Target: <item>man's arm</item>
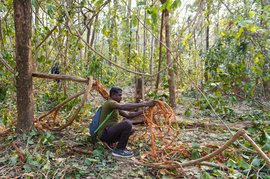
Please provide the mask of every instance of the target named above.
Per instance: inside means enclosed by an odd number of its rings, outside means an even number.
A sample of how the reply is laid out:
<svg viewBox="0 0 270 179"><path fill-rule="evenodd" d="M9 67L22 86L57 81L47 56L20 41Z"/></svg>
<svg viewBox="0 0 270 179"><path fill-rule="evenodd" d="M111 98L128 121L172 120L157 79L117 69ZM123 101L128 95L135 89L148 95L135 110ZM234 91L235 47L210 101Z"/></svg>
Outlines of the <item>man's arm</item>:
<svg viewBox="0 0 270 179"><path fill-rule="evenodd" d="M124 103L126 104L115 103L114 106L116 109L123 110L128 110L135 109L141 107L147 107L154 106L154 101L153 100L149 101L140 103Z"/></svg>
<svg viewBox="0 0 270 179"><path fill-rule="evenodd" d="M119 112L121 116L122 116L129 119L132 118L139 116L143 114L143 111L131 112L124 111L120 110Z"/></svg>

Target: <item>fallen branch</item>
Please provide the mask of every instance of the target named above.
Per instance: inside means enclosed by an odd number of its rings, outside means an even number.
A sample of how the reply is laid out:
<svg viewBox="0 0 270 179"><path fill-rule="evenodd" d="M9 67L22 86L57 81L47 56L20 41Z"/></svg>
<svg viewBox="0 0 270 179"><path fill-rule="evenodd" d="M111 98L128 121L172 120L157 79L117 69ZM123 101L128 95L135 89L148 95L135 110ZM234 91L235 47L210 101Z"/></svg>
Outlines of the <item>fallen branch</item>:
<svg viewBox="0 0 270 179"><path fill-rule="evenodd" d="M94 89L99 92L102 96L103 98L107 100L109 98L109 94L102 84L100 84L100 82L96 80L93 84L93 89Z"/></svg>
<svg viewBox="0 0 270 179"><path fill-rule="evenodd" d="M93 79L91 76L89 79L88 85L85 91L84 96L81 101L80 105L79 106L70 120L66 123L60 127L56 128L51 128L47 126L47 128L48 128L53 131L60 131L64 129L73 123L73 122L77 117L80 111L87 99L90 91L92 87L93 83Z"/></svg>
<svg viewBox="0 0 270 179"><path fill-rule="evenodd" d="M75 98L76 98L85 93L85 90L84 90L80 92L75 94L72 96L66 99L62 102L53 108L49 111L45 113L40 116L39 116L37 120L39 121L43 118L47 116L57 110L58 110L67 103Z"/></svg>
<svg viewBox="0 0 270 179"><path fill-rule="evenodd" d="M67 80L75 81L85 83L89 82L87 81L89 80L84 78L78 77L67 75L61 75L51 74L47 74L35 72L33 72L32 75L34 77L41 78L52 79Z"/></svg>
<svg viewBox="0 0 270 179"><path fill-rule="evenodd" d="M230 138L222 147L211 153L203 157L196 160L186 161L188 162L181 163L174 161L170 164L158 163L154 163L144 164L146 163L142 164L149 167L162 168L169 169L173 169L181 167L185 167L190 166L202 164L202 162L206 161L216 156L222 152L226 149L241 136L243 136L247 141L251 143L251 144L262 157L266 162L266 163L270 168L270 160L267 156L256 144L246 133L245 130L241 129L240 128L237 133Z"/></svg>
<svg viewBox="0 0 270 179"><path fill-rule="evenodd" d="M191 120L185 120L177 119L177 121L176 121L179 125L184 127L186 129L194 128L199 127L215 129L227 129L227 127L222 124L218 124L207 122L201 122L199 121L195 122ZM231 128L230 129L238 130L241 129L245 129L249 128L254 127L255 124L251 121L245 121L243 122L238 122L229 124L227 125ZM270 124L270 122L268 121L264 121L263 124L268 125Z"/></svg>

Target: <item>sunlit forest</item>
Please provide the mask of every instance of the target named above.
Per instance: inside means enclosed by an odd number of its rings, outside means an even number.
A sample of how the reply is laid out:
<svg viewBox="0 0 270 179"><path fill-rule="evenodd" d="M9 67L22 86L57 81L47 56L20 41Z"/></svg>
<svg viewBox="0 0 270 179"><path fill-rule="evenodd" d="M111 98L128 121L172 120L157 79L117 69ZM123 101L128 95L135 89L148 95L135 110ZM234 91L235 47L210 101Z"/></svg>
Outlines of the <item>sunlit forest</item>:
<svg viewBox="0 0 270 179"><path fill-rule="evenodd" d="M270 173L270 42L270 2L266 0L131 0L13 0L0 0L0 154L0 178L206 178L240 178L269 179ZM134 152L132 159L121 159L114 157L102 142L89 135L89 126L96 111L109 97L109 91L114 85L123 89L123 103L139 103L155 99L155 106L147 108L143 115L132 121L136 133L130 137L128 148Z"/></svg>

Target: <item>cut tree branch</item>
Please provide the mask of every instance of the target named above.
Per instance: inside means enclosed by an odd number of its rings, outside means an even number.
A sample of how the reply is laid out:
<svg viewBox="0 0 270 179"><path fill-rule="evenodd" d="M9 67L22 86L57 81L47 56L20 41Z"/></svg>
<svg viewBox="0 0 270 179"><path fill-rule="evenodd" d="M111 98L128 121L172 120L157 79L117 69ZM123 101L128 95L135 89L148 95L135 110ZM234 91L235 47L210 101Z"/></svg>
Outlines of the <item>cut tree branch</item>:
<svg viewBox="0 0 270 179"><path fill-rule="evenodd" d="M33 72L32 75L34 77L40 78L53 79L68 80L80 82L85 83L89 82L88 81L88 79L84 78L78 77L67 75L61 75L51 74L47 74L35 72Z"/></svg>
<svg viewBox="0 0 270 179"><path fill-rule="evenodd" d="M72 96L66 99L62 102L49 111L45 113L40 116L39 116L37 120L39 121L43 118L47 116L57 110L58 110L67 103L73 99L78 97L84 93L85 93L85 90L84 90L80 92L75 94Z"/></svg>
<svg viewBox="0 0 270 179"><path fill-rule="evenodd" d="M89 93L92 88L93 84L93 79L91 76L89 79L88 86L86 88L84 95L84 97L83 97L79 106L70 120L66 123L60 127L56 128L49 128L50 130L55 131L60 131L64 129L73 123L73 122L77 117L81 109L86 101L87 101Z"/></svg>

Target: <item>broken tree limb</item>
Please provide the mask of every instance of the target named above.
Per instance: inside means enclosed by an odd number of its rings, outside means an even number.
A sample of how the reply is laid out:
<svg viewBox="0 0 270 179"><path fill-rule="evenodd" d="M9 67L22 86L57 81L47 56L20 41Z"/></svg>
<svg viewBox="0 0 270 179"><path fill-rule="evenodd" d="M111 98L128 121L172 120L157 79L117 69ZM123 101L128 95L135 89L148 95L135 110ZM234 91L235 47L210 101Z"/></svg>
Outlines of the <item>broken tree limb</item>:
<svg viewBox="0 0 270 179"><path fill-rule="evenodd" d="M93 84L93 89L94 89L99 92L102 96L103 98L107 100L109 98L109 94L107 90L105 88L100 82L96 80Z"/></svg>
<svg viewBox="0 0 270 179"><path fill-rule="evenodd" d="M88 79L84 78L78 77L67 75L61 75L51 74L47 74L35 72L33 72L32 75L34 77L40 78L53 79L68 80L80 82L85 83L89 82L88 81Z"/></svg>
<svg viewBox="0 0 270 179"><path fill-rule="evenodd" d="M93 79L91 76L89 79L88 85L85 91L84 96L81 101L80 105L79 106L70 120L66 123L60 127L56 128L49 128L50 130L55 131L60 131L64 129L73 123L73 122L77 117L80 111L84 104L87 100L89 93L92 88L93 83Z"/></svg>
<svg viewBox="0 0 270 179"><path fill-rule="evenodd" d="M243 129L240 129L237 133L232 136L222 147L211 153L203 157L196 160L192 160L187 162L181 163L181 166L184 167L195 165L196 165L204 161L206 161L214 157L219 154L226 149L242 135L246 133L245 132Z"/></svg>
<svg viewBox="0 0 270 179"><path fill-rule="evenodd" d="M33 72L32 75L34 77L40 78L53 79L68 80L80 82L84 83L88 83L88 79L84 78L78 77L67 75L61 75L51 74L47 74L35 72ZM98 82L100 81L96 81L92 83L94 85L91 87L97 91L106 99L110 98L109 97L109 93L105 90L104 86L103 86Z"/></svg>
<svg viewBox="0 0 270 179"><path fill-rule="evenodd" d="M255 149L261 156L265 161L268 166L269 168L270 166L270 160L269 158L258 146L252 139L253 138L250 138L245 132L242 136L244 137L242 138L245 138Z"/></svg>
<svg viewBox="0 0 270 179"><path fill-rule="evenodd" d="M159 163L151 163L147 164L138 162L137 164L139 164L150 167L157 168L172 169L182 167L180 168L185 167L197 165L205 164L204 162L216 156L226 149L241 136L251 143L251 144L262 157L266 162L267 165L270 166L270 161L268 157L256 144L246 133L244 129L240 129L237 133L232 136L222 147L211 153L203 157L196 160L193 160L182 163L176 162L178 161L173 161L173 162L169 164Z"/></svg>
<svg viewBox="0 0 270 179"><path fill-rule="evenodd" d="M194 128L199 127L214 129L228 129L222 124L218 124L209 122L205 122L195 121L197 122L190 120L182 120L178 118L176 122L181 126L182 126L186 129ZM250 128L257 124L255 124L251 121L242 121L244 122L241 122L231 123L227 125L231 128L230 129L238 130L243 128L244 129ZM270 124L270 122L268 121L263 121L263 124L268 125Z"/></svg>
<svg viewBox="0 0 270 179"><path fill-rule="evenodd" d="M62 102L49 111L45 113L40 116L39 116L37 120L39 121L43 118L47 116L53 112L59 109L67 103L75 98L76 98L85 93L85 90L84 90L80 92L75 94L72 96L66 99Z"/></svg>

